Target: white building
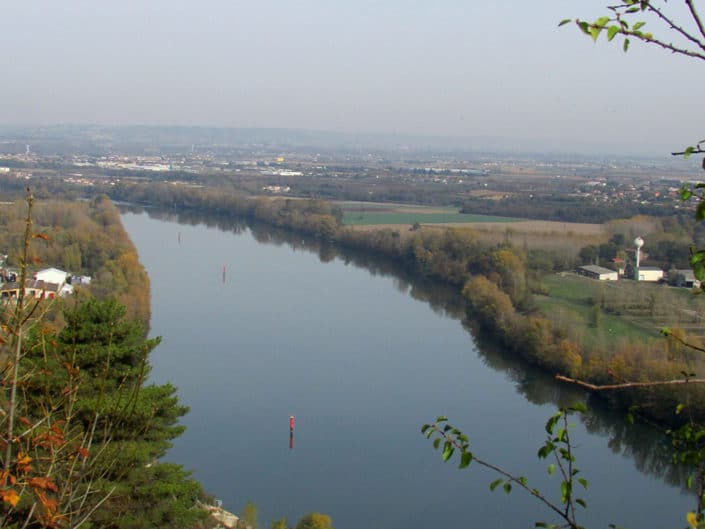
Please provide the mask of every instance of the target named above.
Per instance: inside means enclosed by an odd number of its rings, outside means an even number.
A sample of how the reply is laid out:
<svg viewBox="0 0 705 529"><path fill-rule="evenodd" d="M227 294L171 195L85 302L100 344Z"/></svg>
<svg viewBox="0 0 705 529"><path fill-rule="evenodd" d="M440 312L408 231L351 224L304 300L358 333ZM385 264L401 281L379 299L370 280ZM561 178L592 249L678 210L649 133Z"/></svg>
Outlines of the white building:
<svg viewBox="0 0 705 529"><path fill-rule="evenodd" d="M71 275L67 272L63 271L56 268L49 268L38 271L34 276L34 279L44 282L58 284L60 288L61 286L65 285L67 278Z"/></svg>
<svg viewBox="0 0 705 529"><path fill-rule="evenodd" d="M578 274L586 276L595 279L603 281L614 281L618 280L618 272L600 266L594 265L587 265L578 267Z"/></svg>
<svg viewBox="0 0 705 529"><path fill-rule="evenodd" d="M640 266L637 270L638 270L638 281L645 281L656 282L662 280L664 277L664 271L657 267L644 266Z"/></svg>

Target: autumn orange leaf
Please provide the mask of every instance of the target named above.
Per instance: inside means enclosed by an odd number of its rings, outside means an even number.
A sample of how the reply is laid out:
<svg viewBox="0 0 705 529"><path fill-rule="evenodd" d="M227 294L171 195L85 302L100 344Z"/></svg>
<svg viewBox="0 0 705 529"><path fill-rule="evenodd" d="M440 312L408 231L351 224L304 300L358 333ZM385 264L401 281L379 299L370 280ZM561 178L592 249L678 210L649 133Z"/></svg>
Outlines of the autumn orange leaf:
<svg viewBox="0 0 705 529"><path fill-rule="evenodd" d="M12 507L16 506L20 499L20 497L14 489L1 489L0 493L3 502L9 503Z"/></svg>
<svg viewBox="0 0 705 529"><path fill-rule="evenodd" d="M49 490L55 492L59 491L54 482L48 477L34 477L29 480L28 483L31 487L36 488Z"/></svg>
<svg viewBox="0 0 705 529"><path fill-rule="evenodd" d="M20 452L17 457L18 461L17 462L18 465L25 465L29 464L32 460L32 458L28 455L21 452Z"/></svg>

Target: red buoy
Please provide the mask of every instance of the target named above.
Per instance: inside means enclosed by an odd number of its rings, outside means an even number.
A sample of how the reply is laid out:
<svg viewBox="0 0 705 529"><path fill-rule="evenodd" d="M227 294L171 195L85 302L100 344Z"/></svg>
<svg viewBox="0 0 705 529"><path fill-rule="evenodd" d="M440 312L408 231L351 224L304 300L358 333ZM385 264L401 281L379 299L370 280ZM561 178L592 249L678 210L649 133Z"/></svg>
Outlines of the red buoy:
<svg viewBox="0 0 705 529"><path fill-rule="evenodd" d="M289 418L289 421L290 431L292 431L294 430L295 418L292 414Z"/></svg>

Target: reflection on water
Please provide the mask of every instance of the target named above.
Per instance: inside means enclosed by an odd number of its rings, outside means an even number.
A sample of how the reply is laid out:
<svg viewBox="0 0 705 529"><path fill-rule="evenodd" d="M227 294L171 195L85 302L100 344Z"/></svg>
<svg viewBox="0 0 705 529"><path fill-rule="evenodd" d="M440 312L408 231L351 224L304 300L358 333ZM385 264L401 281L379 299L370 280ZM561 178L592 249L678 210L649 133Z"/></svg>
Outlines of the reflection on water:
<svg viewBox="0 0 705 529"><path fill-rule="evenodd" d="M373 276L392 277L394 286L402 293L407 293L414 299L428 304L436 314L461 321L466 331L474 337L481 357L486 365L509 376L515 383L515 390L530 402L537 404L551 404L556 407L567 406L579 400L588 400L589 412L580 418L588 431L608 438L608 445L613 453L632 458L638 471L663 479L672 485L685 487L687 469L673 464L671 445L659 428L642 423L629 424L624 413L608 409L603 401L579 388L554 381L552 376L501 349L492 342L492 337L484 335L466 316L466 304L455 288L415 276L384 257L323 243L313 238L303 239L299 235L263 224L245 222L220 216L206 216L192 212L168 212L132 206L122 206L127 210L138 213L145 211L151 218L195 226L203 225L238 234L249 230L258 243L279 246L287 245L294 250L316 253L322 262L329 262L337 258L346 264L366 269ZM289 442L293 448L293 431Z"/></svg>
<svg viewBox="0 0 705 529"><path fill-rule="evenodd" d="M431 281L416 278L403 268L397 266L388 259L362 252L341 249L329 244L321 244L316 240L302 237L288 232L257 224L245 224L232 219L221 217L207 217L191 213L158 211L149 209L145 211L150 218L167 222L171 222L198 227L204 226L245 236L249 233L260 244L272 247L285 247L294 251L315 255L320 262L327 263L332 261L365 270L374 277L389 278L389 282L398 292L406 294L430 307L434 313L440 316L461 322L463 331L467 337L467 351L477 346L477 353L481 363L495 371L503 374L504 379L509 381L514 390L527 401L539 405L548 405L555 407L572 404L577 400L589 400L590 410L581 420L586 431L594 434L598 442L583 440L578 441L586 452L593 452L597 450L593 445L608 445L610 450L620 458L628 458L640 472L679 487L684 483L683 470L673 467L670 462L671 456L669 444L660 432L644 424L628 425L624 419L623 414L609 410L600 400L590 398L583 390L572 386L557 383L551 376L536 369L498 347L493 342L491 336L486 336L474 329L473 322L466 319L466 307L462 297L454 288ZM453 403L457 413L462 414L467 407L467 418L470 422L464 426L472 428L473 434L481 438L491 436L490 432L484 431L483 428L500 428L508 422L519 422L516 417L504 419L500 417L493 422L488 420L486 416L493 408L501 409L505 403L493 399L507 399L498 393L498 388L480 386L473 372L465 372L461 370L453 377L465 384L478 384L478 390L487 394L488 402L484 402L473 393L461 392L457 395L469 395L475 402L463 403ZM340 418L334 417L327 419L337 426L342 439L347 439L354 443L363 444L362 452L374 460L378 449L378 440L374 438L374 428L370 433L369 447L365 444L368 440L360 437L361 433L355 424L348 424ZM368 491L374 497L380 497L382 502L387 502L387 509L375 511L370 508L370 515L382 516L381 512L388 512L390 519L407 509L411 502L420 502L428 496L428 492L418 492L421 496L414 500L406 498L395 498L394 494L385 496L390 490ZM527 439L518 438L516 445L505 445L505 439L500 437L495 443L500 453L492 455L503 462L508 454L523 448L528 441L530 445L527 457L534 458L536 448L541 441L541 424L532 419L532 428L539 430L539 437L532 433ZM296 447L294 445L293 432L290 431L287 454L303 457L308 456L307 451L312 449L312 439L306 437L312 425L308 425L308 431L304 429L298 432ZM335 385L347 384L348 379L353 380L354 372L348 377L348 371L354 371L359 368L356 363L357 359L352 359L340 366L334 366L330 369L343 372L343 378L336 382L316 380L316 384L323 384L332 391ZM381 386L384 390L381 396L382 400L376 400L374 405L378 408L386 410L386 398L392 403L395 394L404 395L403 399L410 398L401 389L387 384L385 380L380 380ZM442 521L457 525L459 520L466 519L468 507L457 510L446 505L442 509L448 516ZM424 527L424 518L417 515L413 522L408 519L405 525L397 519L376 525L381 528L404 527ZM379 351L365 351L365 358L359 361L366 366L369 362L386 361L377 355L387 352L384 346L376 346ZM422 423L432 418L427 411L403 410L413 418L414 429ZM269 481L261 485L267 496L276 496L277 481ZM399 433L398 443L416 443L412 433L405 430ZM412 458L415 464L421 464L418 454L430 450L430 446L414 446ZM291 334L304 320L293 322L277 320L277 327L284 325ZM618 490L599 490L589 492L599 497L600 493L608 499L623 493ZM340 442L340 449L348 453L351 458L358 447L354 446L345 447L345 441L330 439L334 444ZM367 385L369 377L374 379L377 374L377 366L374 366L368 373L362 372L360 380ZM359 460L355 468L364 473L373 472L372 467L366 466L367 462ZM412 482L409 477L403 478L404 473L392 473L393 468L388 474L396 479L405 480L404 487ZM431 380L437 387L432 391L437 392L444 389L444 380ZM424 399L429 400L428 396L422 396L420 401L409 402L409 406L423 407ZM200 393L215 391L215 385L209 382L208 387L197 389ZM325 351L317 358L317 362L328 362L329 351ZM348 412L355 411L351 404L344 401L338 404ZM289 337L285 335L280 346L284 351L292 345L287 342ZM231 404L239 410L255 404L248 401L241 404ZM436 483L438 487L441 483L456 479L455 475L445 476ZM651 499L660 497L664 492L649 485L652 494L657 494ZM358 486L363 487L364 479L359 485L355 480L346 478L349 486L353 487ZM474 504L471 515L478 513L486 506ZM433 404L431 413L444 413L446 409L439 409L439 405ZM285 447L285 433L273 446ZM197 461L193 463L203 475L202 465L212 464ZM200 436L201 432L193 430L191 425L186 435ZM193 447L185 447L179 454L192 454ZM317 491L316 494L320 502L324 503L324 491ZM247 490L257 490L257 483L247 483ZM239 355L236 362L250 362L249 358ZM292 495L287 487L282 493L282 499ZM201 443L213 443L209 435L199 441ZM525 500L512 498L512 506L520 504ZM501 413L516 413L513 409L518 409L517 404L509 404L515 407ZM486 413L478 408L478 403L491 409ZM193 416L188 419L200 425L202 420ZM390 464L391 455L383 456L384 464ZM237 364L236 369L242 371L250 365ZM323 436L334 435L326 425ZM401 419L390 419L389 415L385 415L385 420L400 423ZM276 396L281 390L274 386L270 392ZM287 364L287 368L295 372L299 366ZM357 493L361 501L365 501L362 488ZM288 362L287 358L276 355L277 361ZM298 376L304 378L312 374L301 371ZM611 470L609 463L602 463L606 472ZM229 267L228 269L228 287L232 287ZM192 373L186 372L184 381L189 381ZM259 354L272 355L279 352L265 351ZM324 511L327 507L323 504L314 507ZM276 254L276 259L287 259L284 255ZM410 497L417 492L411 490L405 493ZM480 489L485 493L487 485L481 484ZM370 385L368 391L375 391L376 385ZM289 402L289 395L283 395L284 402ZM543 410L540 410L540 418L547 417ZM373 416L370 424L380 423ZM220 450L220 446L212 445L211 450ZM260 320L248 325L263 325ZM265 290L273 287L263 284L261 288ZM177 387L187 383L176 380ZM404 369L405 365L401 364L393 369ZM223 305L224 310L235 310L231 307ZM530 410L521 409L521 413L529 414ZM603 482L610 484L610 478L606 477ZM413 383L418 384L417 377L412 377ZM365 396L352 396L357 399L368 398ZM248 345L254 348L258 347L254 342ZM221 267L223 261L218 261L217 268ZM436 351L428 351L428 355L436 354ZM331 394L327 392L323 398L329 398ZM434 458L433 465L441 465ZM283 268L279 268L275 273L282 273ZM472 377L475 382L464 382ZM598 461L604 461L604 456L599 456ZM401 484L398 484L399 490L397 496L401 493ZM276 515L281 516L282 511L276 511ZM627 520L634 518L630 512ZM322 334L326 335L326 329L321 329ZM466 483L461 476L459 483ZM250 499L261 501L258 496ZM351 354L350 350L339 354ZM481 374L481 378L493 378ZM206 235L199 231L196 236ZM277 330L276 334L288 332ZM375 338L384 341L386 337ZM332 344L337 337L331 337ZM195 369L186 366L184 370ZM363 416L356 419L363 422ZM378 435L384 435L381 428ZM411 325L419 325L414 320ZM472 364L468 369L476 369ZM328 413L323 408L320 413ZM299 264L295 271L300 272ZM438 479L429 476L425 479ZM279 499L280 504L287 500ZM276 300L272 301L266 303L278 303ZM248 245L248 251L254 251ZM307 282L304 286L308 288L310 286ZM267 328L262 332L271 332ZM461 344L454 347L466 347ZM379 366L381 375L383 366ZM617 522L622 520L609 518ZM341 273L335 272L336 278ZM254 385L257 391L260 386ZM246 266L243 262L238 266ZM265 385L271 384L269 379ZM221 457L229 457L223 453ZM231 244L220 242L216 244ZM346 296L343 291L340 296ZM283 375L288 378L288 372ZM313 401L307 404L313 406ZM459 497L464 495L459 491ZM320 338L325 341L326 336ZM193 404L187 400L186 404ZM295 493L301 492L298 488ZM288 514L292 511L283 511ZM239 317L244 317L241 312ZM437 375L445 377L449 375ZM477 411L481 412L477 417ZM292 464L293 460L286 464ZM617 512L621 511L617 506ZM351 512L348 516L354 516ZM381 422L378 426L383 427ZM245 295L244 291L239 293Z"/></svg>

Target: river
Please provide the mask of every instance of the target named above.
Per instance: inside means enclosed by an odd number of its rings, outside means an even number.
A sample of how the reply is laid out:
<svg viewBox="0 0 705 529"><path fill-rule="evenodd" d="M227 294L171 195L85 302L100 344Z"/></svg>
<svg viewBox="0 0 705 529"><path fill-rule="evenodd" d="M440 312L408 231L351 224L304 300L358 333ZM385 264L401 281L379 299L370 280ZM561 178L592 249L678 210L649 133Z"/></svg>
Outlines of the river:
<svg viewBox="0 0 705 529"><path fill-rule="evenodd" d="M341 254L310 241L235 224L152 213L124 212L122 220L151 278L151 335L163 336L163 342L151 355L154 382L173 382L190 411L182 420L187 429L167 455L169 460L183 464L227 509L238 512L247 500L257 504L262 528L285 515L292 527L302 515L313 510L331 515L336 529L531 528L537 520L557 522L544 507L518 489L508 496L487 486L497 476L475 465L459 471L456 463L443 463L419 428L442 413L469 435L474 453L528 479L556 499L560 479L545 472L548 462L537 460L536 453L545 438L544 423L559 405L586 398L584 394L515 361L489 342L480 344L463 320L462 300L448 289L413 280L382 261L359 254ZM579 521L589 528L607 527L610 522L632 529L682 527L695 501L680 488L678 472L668 465L668 450L661 435L642 426L626 427L622 416L591 405L590 413L573 421L578 465L590 485L583 495L589 506ZM290 446L289 415L297 418Z"/></svg>

